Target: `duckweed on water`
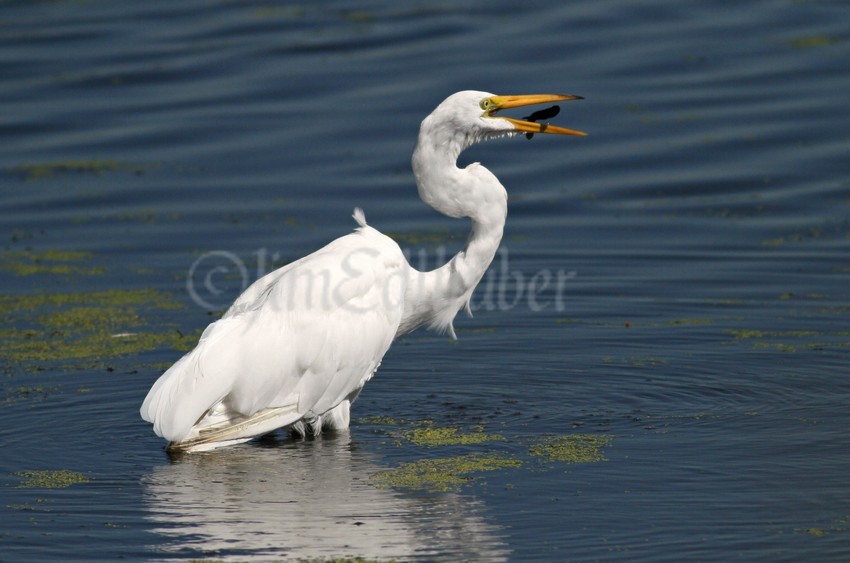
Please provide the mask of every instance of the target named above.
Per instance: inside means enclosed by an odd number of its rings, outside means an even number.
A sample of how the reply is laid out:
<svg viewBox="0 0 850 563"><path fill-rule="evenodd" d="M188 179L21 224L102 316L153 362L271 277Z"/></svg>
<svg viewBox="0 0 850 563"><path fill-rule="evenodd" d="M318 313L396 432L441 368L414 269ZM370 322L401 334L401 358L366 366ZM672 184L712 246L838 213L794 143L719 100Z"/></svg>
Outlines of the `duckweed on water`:
<svg viewBox="0 0 850 563"><path fill-rule="evenodd" d="M646 367L653 368L659 365L666 365L667 361L663 359L654 357L634 356L626 358L617 358L613 356L606 356L601 360L606 364L614 364L619 363L625 365L629 365L633 367L642 368Z"/></svg>
<svg viewBox="0 0 850 563"><path fill-rule="evenodd" d="M445 492L456 491L476 478L474 474L508 468L518 468L523 464L520 460L492 455L479 455L471 454L462 456L448 458L428 459L405 463L396 468L374 474L371 478L372 483L380 488L410 489L431 492Z"/></svg>
<svg viewBox="0 0 850 563"><path fill-rule="evenodd" d="M450 427L436 428L429 427L410 430L403 433L403 437L417 446L433 447L437 446L478 444L484 442L501 441L505 440L504 436L497 434L488 434L481 431L477 431L469 433L459 433L459 429Z"/></svg>
<svg viewBox="0 0 850 563"><path fill-rule="evenodd" d="M448 243L460 237L460 234L445 228L433 228L425 230L413 232L389 232L387 235L401 245L424 246L438 245Z"/></svg>
<svg viewBox="0 0 850 563"><path fill-rule="evenodd" d="M547 437L529 447L529 454L549 462L561 462L573 464L607 461L600 451L610 443L613 439L607 435L577 434L575 435Z"/></svg>
<svg viewBox="0 0 850 563"><path fill-rule="evenodd" d="M38 369L43 363L75 360L101 360L166 347L186 351L195 343L196 335L186 336L179 332L176 327L155 321L155 310L174 309L182 306L169 296L152 289L131 290L112 290L97 292L7 296L0 296L0 315L7 319L7 328L0 329L0 360L9 365L21 366L25 369Z"/></svg>
<svg viewBox="0 0 850 563"><path fill-rule="evenodd" d="M725 331L737 341L749 341L754 349L771 349L783 352L796 352L801 348L811 350L821 350L827 348L844 347L848 346L847 336L850 336L850 331L817 331L803 330L781 331L769 331L750 329L729 329Z"/></svg>
<svg viewBox="0 0 850 563"><path fill-rule="evenodd" d="M46 499L38 498L35 505L28 503L20 503L6 504L5 507L10 510L31 511L42 510L48 512L51 510L43 508L46 501Z"/></svg>
<svg viewBox="0 0 850 563"><path fill-rule="evenodd" d="M107 172L116 171L128 171L140 173L156 165L127 163L114 160L81 160L79 161L65 161L49 163L27 163L6 169L14 173L23 174L26 181L30 182L41 179L51 178L58 174L72 173L101 175Z"/></svg>
<svg viewBox="0 0 850 563"><path fill-rule="evenodd" d="M401 424L405 421L403 421L386 416L381 416L378 415L374 416L370 416L358 418L356 422L363 424L386 425L396 425Z"/></svg>
<svg viewBox="0 0 850 563"><path fill-rule="evenodd" d="M23 402L37 402L45 399L50 395L60 390L59 386L46 387L42 385L36 386L18 386L7 391L4 400L4 404L10 405Z"/></svg>
<svg viewBox="0 0 850 563"><path fill-rule="evenodd" d="M385 560L387 559L371 559L359 556L346 556L342 557L330 557L308 558L301 558L293 560L297 563L395 563L396 559ZM218 563L207 560L203 560L203 563Z"/></svg>
<svg viewBox="0 0 850 563"><path fill-rule="evenodd" d="M469 446L490 443L486 452L473 453L452 457L420 460L402 464L396 468L374 474L370 479L372 484L380 488L407 489L429 492L440 492L455 491L474 482L477 473L522 467L524 461L513 454L496 450L506 439L502 434L485 434L483 426L477 425L469 432L461 432L457 427L439 427L429 420L410 422L377 416L358 420L363 423L398 425L411 423L415 428L393 435L404 439L395 442L396 446L403 447L407 444L430 449L436 447ZM555 436L538 439L532 438L528 450L529 455L537 458L544 463L586 463L606 461L600 450L612 441L612 437L608 435L577 434L579 435ZM522 437L518 437L519 443L528 443Z"/></svg>
<svg viewBox="0 0 850 563"><path fill-rule="evenodd" d="M298 7L287 8L281 7L264 6L256 8L252 11L252 16L259 18L300 18L304 16L305 12L304 8Z"/></svg>
<svg viewBox="0 0 850 563"><path fill-rule="evenodd" d="M786 41L786 44L791 47L797 49L804 49L816 47L825 47L834 45L840 43L842 40L836 37L824 35L813 35L793 39Z"/></svg>
<svg viewBox="0 0 850 563"><path fill-rule="evenodd" d="M0 270L8 271L18 276L28 276L38 274L69 275L97 275L105 272L105 268L98 266L88 266L79 263L89 259L93 256L89 252L65 251L52 249L42 252L25 251L7 252L0 254Z"/></svg>
<svg viewBox="0 0 850 563"><path fill-rule="evenodd" d="M24 471L14 473L21 481L17 488L66 488L79 483L88 483L90 480L82 474L67 470L39 470L35 471Z"/></svg>
<svg viewBox="0 0 850 563"><path fill-rule="evenodd" d="M674 319L667 322L667 324L671 326L688 325L709 325L714 323L714 319L710 318L685 318L681 319Z"/></svg>
<svg viewBox="0 0 850 563"><path fill-rule="evenodd" d="M296 559L297 563L396 563L395 559L386 560L384 559L372 559L359 556L345 556L343 557L326 557L303 559Z"/></svg>

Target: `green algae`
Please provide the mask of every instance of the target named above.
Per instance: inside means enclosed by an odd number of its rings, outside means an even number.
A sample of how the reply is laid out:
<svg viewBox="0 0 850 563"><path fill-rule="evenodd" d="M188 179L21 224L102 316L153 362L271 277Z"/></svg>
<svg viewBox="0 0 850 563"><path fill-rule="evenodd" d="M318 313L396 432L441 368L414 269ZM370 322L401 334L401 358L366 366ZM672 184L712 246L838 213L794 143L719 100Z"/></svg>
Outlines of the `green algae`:
<svg viewBox="0 0 850 563"><path fill-rule="evenodd" d="M606 356L602 358L603 364L614 364L629 365L633 367L643 368L646 367L653 368L660 365L667 365L668 361L661 358L646 356L632 356L624 358L619 358L612 356Z"/></svg>
<svg viewBox="0 0 850 563"><path fill-rule="evenodd" d="M390 417L386 416L379 416L370 416L358 418L357 421L362 424L389 425L394 425L403 424L404 421Z"/></svg>
<svg viewBox="0 0 850 563"><path fill-rule="evenodd" d="M260 6L252 11L252 17L267 19L266 18L274 19L281 18L303 18L306 12L303 7L290 7L268 6Z"/></svg>
<svg viewBox="0 0 850 563"><path fill-rule="evenodd" d="M605 435L583 434L547 437L529 446L529 454L549 462L560 462L573 464L599 462L608 460L602 455L602 449L611 443L612 437Z"/></svg>
<svg viewBox="0 0 850 563"><path fill-rule="evenodd" d="M29 511L37 511L49 512L49 509L46 509L39 505L45 504L46 499L38 498L36 501L36 506L29 503L20 503L6 504L5 507L10 510Z"/></svg>
<svg viewBox="0 0 850 563"><path fill-rule="evenodd" d="M157 311L182 307L168 295L153 289L130 290L113 290L85 293L70 293L0 296L0 315L7 319L7 326L0 329L0 361L26 369L41 369L45 363L75 361L99 361L161 348L188 350L194 345L198 335L184 335L175 326L156 320Z"/></svg>
<svg viewBox="0 0 850 563"><path fill-rule="evenodd" d="M294 561L298 563L395 563L396 559L374 559L357 556L345 556L341 557L300 558Z"/></svg>
<svg viewBox="0 0 850 563"><path fill-rule="evenodd" d="M445 458L427 459L404 463L396 468L376 473L369 480L379 488L406 489L427 492L449 492L459 490L462 486L473 482L479 473L504 469L522 467L522 461L510 457L493 455L468 454L461 456Z"/></svg>
<svg viewBox="0 0 850 563"><path fill-rule="evenodd" d="M85 224L95 222L103 223L115 221L125 223L137 223L152 224L169 221L176 221L180 220L182 216L178 213L172 212L161 212L155 208L143 208L141 209L117 213L99 213L95 216L83 215L73 217L69 220L74 224ZM132 268L140 270L150 270L147 268Z"/></svg>
<svg viewBox="0 0 850 563"><path fill-rule="evenodd" d="M823 332L806 330L772 331L753 330L743 329L730 329L726 331L731 334L737 339L743 339L771 337L788 337L799 338L813 336L823 335ZM847 335L847 332L843 331L834 333L840 335Z"/></svg>
<svg viewBox="0 0 850 563"><path fill-rule="evenodd" d="M796 38L786 41L786 44L792 48L799 49L803 49L832 46L843 41L839 38L826 35L813 35Z"/></svg>
<svg viewBox="0 0 850 563"><path fill-rule="evenodd" d="M453 426L440 426L430 420L410 421L388 419L386 423L410 425L408 429L387 433L394 438L393 445L410 451L429 452L436 448L450 448L465 447L472 451L462 455L423 459L401 464L397 467L374 474L370 479L371 484L379 488L407 489L428 492L456 491L465 486L472 485L480 478L479 473L493 472L523 467L528 458L515 452L517 446L527 451L528 456L536 458L534 470L541 470L554 463L588 463L606 460L602 454L602 449L611 443L613 437L609 435L582 434L539 437L516 437L510 440L500 434L486 433L483 425L479 424L466 431ZM383 423L384 417L369 417L366 422Z"/></svg>
<svg viewBox="0 0 850 563"><path fill-rule="evenodd" d="M850 521L850 517L845 516L828 523L828 527L818 527L796 528L792 531L797 534L804 534L818 538L826 536L834 533L841 534L847 534L847 526Z"/></svg>
<svg viewBox="0 0 850 563"><path fill-rule="evenodd" d="M706 412L697 412L699 413L688 415L674 415L670 417L673 420L689 420L698 421L706 419L713 420L718 420L721 418L719 415L704 413Z"/></svg>
<svg viewBox="0 0 850 563"><path fill-rule="evenodd" d="M425 428L418 428L407 431L402 434L405 439L417 446L432 447L455 445L465 445L478 444L486 442L501 441L505 440L504 436L497 434L489 434L485 433L479 429L473 432L467 433L460 433L457 428L449 427Z"/></svg>
<svg viewBox="0 0 850 563"><path fill-rule="evenodd" d="M136 210L120 213L110 216L110 218L121 222L134 222L151 224L161 221L176 221L181 219L180 214L172 212L168 213L162 213L155 208L143 208Z"/></svg>
<svg viewBox="0 0 850 563"><path fill-rule="evenodd" d="M814 350L822 350L827 348L846 347L850 344L846 339L850 335L850 331L823 331L801 330L770 331L751 329L729 329L725 330L737 341L748 341L754 349L770 349L788 353L795 352L801 349ZM828 338L834 338L834 341L822 340Z"/></svg>
<svg viewBox="0 0 850 563"><path fill-rule="evenodd" d="M690 325L708 325L713 324L714 320L711 318L685 318L681 319L674 319L667 322L666 324L671 326Z"/></svg>
<svg viewBox="0 0 850 563"><path fill-rule="evenodd" d="M417 246L424 245L438 245L448 243L458 238L460 234L445 228L440 228L436 227L434 228L420 231L406 232L390 232L385 234L400 244Z"/></svg>
<svg viewBox="0 0 850 563"><path fill-rule="evenodd" d="M456 332L471 334L486 334L498 332L496 327L480 327L478 328L462 328L456 329Z"/></svg>
<svg viewBox="0 0 850 563"><path fill-rule="evenodd" d="M351 22L358 23L370 23L375 20L375 16L368 12L364 11L347 11L343 13L343 19Z"/></svg>
<svg viewBox="0 0 850 563"><path fill-rule="evenodd" d="M6 169L13 173L22 174L27 182L52 178L57 175L70 173L100 175L114 171L128 171L138 173L143 172L155 166L150 164L137 164L122 162L114 160L74 160L46 163L26 163Z"/></svg>
<svg viewBox="0 0 850 563"><path fill-rule="evenodd" d="M799 348L795 345L782 343L778 343L764 342L759 341L753 343L753 348L774 349L783 352L796 352Z"/></svg>
<svg viewBox="0 0 850 563"><path fill-rule="evenodd" d="M682 327L711 325L715 323L715 319L707 317L699 317L695 318L689 318L673 319L663 322L652 322L640 323L629 321L591 321L575 318L559 318L555 319L556 324L578 324L601 327L626 328L665 328L673 326Z"/></svg>
<svg viewBox="0 0 850 563"><path fill-rule="evenodd" d="M762 240L762 245L766 247L782 247L791 244L799 244L810 243L834 237L839 237L846 236L845 225L838 223L833 223L820 226L813 226L806 229L793 231L776 237Z"/></svg>
<svg viewBox="0 0 850 563"><path fill-rule="evenodd" d="M42 385L34 386L18 386L7 391L4 400L5 405L10 405L25 402L37 402L46 399L47 397L60 390L59 386L46 387Z"/></svg>
<svg viewBox="0 0 850 563"><path fill-rule="evenodd" d="M730 334L736 339L764 338L765 332L760 330L740 329L730 329L726 332Z"/></svg>
<svg viewBox="0 0 850 563"><path fill-rule="evenodd" d="M647 356L635 356L627 358L628 364L634 367L648 367L653 368L660 365L666 365L668 362L665 360L660 358Z"/></svg>
<svg viewBox="0 0 850 563"><path fill-rule="evenodd" d="M59 307L76 304L86 304L108 306L147 306L160 309L179 309L183 306L173 300L169 295L151 288L142 288L130 290L107 290L87 293L81 292L58 293L52 294L37 294L14 296L0 296L0 314L7 315L12 315L17 311L32 311L41 309L45 307Z"/></svg>
<svg viewBox="0 0 850 563"><path fill-rule="evenodd" d="M65 470L38 470L34 471L22 471L14 473L21 481L17 488L66 488L76 484L90 482L90 480L81 473Z"/></svg>
<svg viewBox="0 0 850 563"><path fill-rule="evenodd" d="M105 268L98 266L88 266L78 264L90 259L93 255L87 252L71 251L65 251L53 249L40 252L34 252L29 250L0 253L0 270L8 271L18 276L28 276L38 274L71 275L97 275L105 272Z"/></svg>

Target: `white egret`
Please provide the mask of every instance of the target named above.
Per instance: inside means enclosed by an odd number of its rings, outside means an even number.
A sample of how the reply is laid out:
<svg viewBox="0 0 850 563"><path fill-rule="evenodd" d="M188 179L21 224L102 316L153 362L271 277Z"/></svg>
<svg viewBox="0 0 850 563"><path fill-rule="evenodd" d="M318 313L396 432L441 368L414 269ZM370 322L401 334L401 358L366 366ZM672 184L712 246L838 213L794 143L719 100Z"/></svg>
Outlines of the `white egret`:
<svg viewBox="0 0 850 563"><path fill-rule="evenodd" d="M577 131L535 122L535 115L552 115L544 111L522 120L497 115L502 110L527 105L581 99L571 95L535 95L501 96L475 91L464 91L449 96L422 123L411 163L421 199L450 218L470 217L473 228L465 247L444 266L425 273L410 267L397 243L368 225L361 210L355 209L354 217L360 227L311 254L260 278L240 295L220 320L208 325L195 349L183 356L154 383L141 408L141 418L153 423L156 434L170 441L171 449L197 451L243 442L285 426L300 434L349 427L350 406L375 372L394 338L422 326L447 331L454 337L453 319L461 308L469 308L470 296L492 262L501 240L507 212L507 192L495 175L477 162L461 169L456 164L460 152L478 141L527 133L585 135Z"/></svg>

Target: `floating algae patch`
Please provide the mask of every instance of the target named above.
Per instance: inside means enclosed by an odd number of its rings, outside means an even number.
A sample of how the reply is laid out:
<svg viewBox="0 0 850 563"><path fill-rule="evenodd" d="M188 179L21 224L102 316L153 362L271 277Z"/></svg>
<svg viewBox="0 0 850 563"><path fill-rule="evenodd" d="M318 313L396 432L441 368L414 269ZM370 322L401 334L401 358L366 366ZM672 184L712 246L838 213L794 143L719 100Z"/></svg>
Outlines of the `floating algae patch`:
<svg viewBox="0 0 850 563"><path fill-rule="evenodd" d="M403 424L405 421L386 416L374 415L376 416L371 416L361 417L357 419L357 422L363 424L386 425L394 425Z"/></svg>
<svg viewBox="0 0 850 563"><path fill-rule="evenodd" d="M253 10L251 16L258 18L300 18L305 16L305 10L301 7L293 7L261 6Z"/></svg>
<svg viewBox="0 0 850 563"><path fill-rule="evenodd" d="M455 332L460 332L470 334L478 334L493 333L497 332L497 327L480 327L478 328L457 328Z"/></svg>
<svg viewBox="0 0 850 563"><path fill-rule="evenodd" d="M789 46L796 49L802 49L831 46L842 42L841 38L825 35L813 35L787 40L785 43Z"/></svg>
<svg viewBox="0 0 850 563"><path fill-rule="evenodd" d="M5 392L4 404L9 405L24 402L35 402L43 400L52 394L61 390L58 386L46 387L42 385L36 386L19 386Z"/></svg>
<svg viewBox="0 0 850 563"><path fill-rule="evenodd" d="M338 557L334 556L332 557L305 558L291 559L295 563L396 563L397 560L393 559L375 559L358 556L342 556ZM195 563L224 563L224 560L212 560L204 559L202 560L190 560Z"/></svg>
<svg viewBox="0 0 850 563"><path fill-rule="evenodd" d="M24 503L6 504L5 507L10 510L29 511L34 511L38 510L40 511L49 512L50 510L43 507L46 502L46 499L38 498L35 505L28 503Z"/></svg>
<svg viewBox="0 0 850 563"><path fill-rule="evenodd" d="M445 228L437 227L420 231L402 232L388 232L387 235L401 245L420 246L431 246L449 243L461 237L460 233Z"/></svg>
<svg viewBox="0 0 850 563"><path fill-rule="evenodd" d="M439 446L480 444L486 442L501 441L505 440L504 436L497 434L487 434L481 429L467 433L461 433L457 428L449 427L427 427L423 428L417 428L405 432L401 435L409 441L418 446L432 447Z"/></svg>
<svg viewBox="0 0 850 563"><path fill-rule="evenodd" d="M122 222L154 223L161 221L176 221L180 219L180 215L176 213L161 213L155 208L144 208L129 212L125 212L112 215L108 218Z"/></svg>
<svg viewBox="0 0 850 563"><path fill-rule="evenodd" d="M122 162L114 160L94 160L63 161L48 163L27 163L7 168L11 173L22 174L27 183L42 179L48 179L60 174L67 174L71 173L82 174L102 175L107 172L118 171L128 171L136 173L141 173L156 166L151 164L138 164Z"/></svg>
<svg viewBox="0 0 850 563"><path fill-rule="evenodd" d="M681 319L674 319L667 322L667 325L671 326L692 325L709 325L714 323L714 319L710 318L685 318Z"/></svg>
<svg viewBox="0 0 850 563"><path fill-rule="evenodd" d="M66 488L76 484L89 482L90 480L82 474L67 470L39 470L35 471L26 471L16 472L15 474L21 481L17 488Z"/></svg>
<svg viewBox="0 0 850 563"><path fill-rule="evenodd" d="M166 294L152 289L112 290L98 292L0 296L0 313L7 321L5 327L0 329L0 361L26 369L41 369L45 363L76 361L100 361L161 348L189 350L196 341L196 335L183 335L175 326L157 320L157 310L175 309L182 306Z"/></svg>
<svg viewBox="0 0 850 563"><path fill-rule="evenodd" d="M850 331L820 331L804 330L772 331L749 329L727 329L726 332L732 336L735 341L749 341L754 349L773 349L783 352L795 352L800 349L819 350L830 348L843 348L848 346L847 336L850 336Z"/></svg>
<svg viewBox="0 0 850 563"><path fill-rule="evenodd" d="M105 268L97 266L89 266L82 263L92 258L92 254L87 252L71 251L64 251L52 249L41 252L34 252L29 250L0 253L0 270L8 271L18 276L28 276L38 274L71 275L95 275L105 273Z"/></svg>
<svg viewBox="0 0 850 563"><path fill-rule="evenodd" d="M648 356L633 356L625 358L619 358L612 356L606 356L601 360L606 364L614 364L629 365L633 367L642 368L646 367L653 368L660 365L665 365L669 362L660 358Z"/></svg>
<svg viewBox="0 0 850 563"><path fill-rule="evenodd" d="M613 440L609 435L577 434L575 435L547 437L529 446L529 454L548 462L562 462L572 464L608 461L602 454L601 450Z"/></svg>
<svg viewBox="0 0 850 563"><path fill-rule="evenodd" d="M502 456L470 454L456 457L421 460L402 464L397 468L376 473L370 479L373 484L380 488L409 489L430 492L444 492L455 491L475 480L478 473L503 469L521 467L522 463L520 460Z"/></svg>

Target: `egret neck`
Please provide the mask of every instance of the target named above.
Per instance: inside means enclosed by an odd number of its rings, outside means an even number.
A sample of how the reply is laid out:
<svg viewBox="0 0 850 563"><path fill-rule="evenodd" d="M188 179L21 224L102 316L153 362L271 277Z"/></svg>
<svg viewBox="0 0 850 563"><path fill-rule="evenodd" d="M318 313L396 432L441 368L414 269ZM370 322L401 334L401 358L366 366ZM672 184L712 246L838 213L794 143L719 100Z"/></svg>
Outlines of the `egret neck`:
<svg viewBox="0 0 850 563"><path fill-rule="evenodd" d="M457 160L461 152L472 144L487 138L509 134L505 131L490 132L463 130L442 118L439 109L423 121L412 159L412 166L421 199L438 211L450 217L459 218L469 217L472 222L472 229L465 247L443 266L427 273L411 269L406 291L404 313L397 335L409 332L423 325L444 330L455 338L452 322L458 311L465 306L469 313L469 299L491 263L499 247L507 214L507 192L495 175L479 163L474 163L464 168L457 167Z"/></svg>

